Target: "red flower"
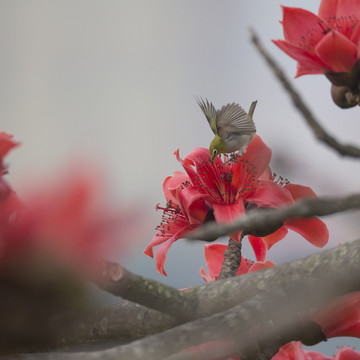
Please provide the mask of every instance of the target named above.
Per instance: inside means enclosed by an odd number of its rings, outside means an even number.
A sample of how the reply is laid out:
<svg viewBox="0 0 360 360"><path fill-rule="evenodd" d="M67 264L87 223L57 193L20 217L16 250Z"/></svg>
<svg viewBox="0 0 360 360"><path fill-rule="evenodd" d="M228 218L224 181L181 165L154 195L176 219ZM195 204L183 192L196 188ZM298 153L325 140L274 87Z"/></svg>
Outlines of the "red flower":
<svg viewBox="0 0 360 360"><path fill-rule="evenodd" d="M4 158L10 150L19 145L19 143L12 140L13 136L13 135L8 134L5 132L0 132L0 202L6 200L7 197L12 193L12 189L10 187L3 178L3 175L6 174L7 170L5 165L4 164Z"/></svg>
<svg viewBox="0 0 360 360"><path fill-rule="evenodd" d="M287 344L280 348L279 352L271 360L360 360L360 353L353 349L346 347L341 349L337 349L337 352L335 356L331 358L324 355L320 353L311 351L305 351L303 350L301 342L294 341Z"/></svg>
<svg viewBox="0 0 360 360"><path fill-rule="evenodd" d="M33 190L31 198L26 202L26 206L20 205L16 197L10 197L3 207L6 215L2 218L9 220L2 226L0 236L0 270L16 268L29 261L40 259L58 264L77 271L89 271L96 269L98 262L104 257L112 254L115 244L118 245L124 229L128 229L129 219L122 213L108 209L103 201L103 193L99 179L82 170L72 172L70 176L58 180L55 184L45 185Z"/></svg>
<svg viewBox="0 0 360 360"><path fill-rule="evenodd" d="M19 145L19 143L12 140L13 136L5 132L0 132L0 175L2 175L6 172L6 168L3 161L4 158L11 149Z"/></svg>
<svg viewBox="0 0 360 360"><path fill-rule="evenodd" d="M291 8L283 6L283 18L282 22L284 35L285 40L272 40L276 45L286 53L297 61L297 76L308 74L317 74L331 72L346 72L350 71L360 56L360 0L322 0L319 9L318 16L306 10L299 8Z"/></svg>
<svg viewBox="0 0 360 360"><path fill-rule="evenodd" d="M342 336L347 336L360 338L360 292L353 292L337 298L324 308L317 312L317 313L312 319L320 325L324 333L327 338Z"/></svg>
<svg viewBox="0 0 360 360"><path fill-rule="evenodd" d="M200 269L200 273L206 282L216 281L218 279L224 259L224 253L228 247L227 245L218 243L213 244L206 244L204 248L204 252L206 264L209 274L202 268ZM240 265L236 275L239 275L256 271L270 267L275 266L273 262L269 260L264 261L254 262L242 257Z"/></svg>
<svg viewBox="0 0 360 360"><path fill-rule="evenodd" d="M194 193L194 188L188 186L189 182L186 174L179 172L175 172L174 176L168 176L163 183L163 191L167 202L166 207L155 206L157 210L163 210L162 222L157 228L157 232L154 238L144 251L146 255L153 257L153 247L161 245L156 253L156 270L167 277L164 266L166 259L166 255L171 245L177 240L183 237L184 234L202 224L207 214L208 210L203 199L205 196L198 192Z"/></svg>
<svg viewBox="0 0 360 360"><path fill-rule="evenodd" d="M87 271L96 267L98 262L103 256L111 254L114 247L124 229L128 229L129 219L122 214L107 209L102 201L103 195L98 176L94 178L93 171L87 171L83 168L72 172L68 178L59 179L56 184L51 185L46 184L32 189L30 199L25 204L19 200L16 194L4 180L3 175L7 173L3 160L6 154L19 143L12 140L12 135L2 132L0 136L0 272L15 270L24 265L41 260L51 263L55 262L82 271Z"/></svg>
<svg viewBox="0 0 360 360"><path fill-rule="evenodd" d="M269 164L271 157L271 149L266 146L259 136L255 136L254 140L250 143L244 156L240 157L236 154L234 158L225 155L215 158L213 165L209 155L208 149L202 148L195 148L183 161L180 157L178 151L175 152L177 158L184 168L188 175L191 185L206 196L206 200L210 205L214 211L214 216L217 222L222 223L231 222L236 218L245 213L245 204L250 203L263 207L275 207L287 202L291 202L292 199L288 191L274 182L262 180L261 176L268 171ZM230 235L234 240L239 241L241 232Z"/></svg>
<svg viewBox="0 0 360 360"><path fill-rule="evenodd" d="M245 154L241 157L236 153L230 156L225 155L215 158L212 164L208 149L202 148L196 148L182 160L179 155L179 150L175 151L175 155L184 168L187 174L179 172L165 179L163 186L163 192L168 203L166 208L161 208L164 212L163 220L155 237L146 249L145 254L153 257L153 247L162 244L156 257L158 271L165 274L163 269L167 251L173 242L181 238L189 231L203 223L206 219L210 220L214 219L220 223L232 222L236 218L244 214L249 207L279 207L293 202L298 198L314 194L310 188L287 184L274 180L269 165L271 157L271 149L266 146L258 135L253 140L249 145ZM324 246L328 240L328 232L324 223L315 218L288 221L272 238L250 237L250 241L258 261L265 260L266 251L271 245L285 236L288 228L297 231L313 244L320 247ZM241 231L229 235L236 241L240 241Z"/></svg>

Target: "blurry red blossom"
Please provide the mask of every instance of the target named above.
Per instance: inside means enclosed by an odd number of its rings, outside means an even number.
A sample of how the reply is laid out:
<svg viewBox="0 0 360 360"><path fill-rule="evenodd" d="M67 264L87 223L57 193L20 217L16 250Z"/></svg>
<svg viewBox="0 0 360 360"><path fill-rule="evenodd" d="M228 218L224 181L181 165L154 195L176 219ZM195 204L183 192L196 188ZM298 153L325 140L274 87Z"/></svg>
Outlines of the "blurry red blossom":
<svg viewBox="0 0 360 360"><path fill-rule="evenodd" d="M48 259L77 271L91 271L96 269L99 261L112 255L116 249L120 249L122 240L126 240L126 236L130 234L132 220L130 216L123 211L112 207L104 201L105 190L99 176L79 168L66 176L61 176L52 183L48 183L32 189L31 196L23 203L26 205L15 206L11 202L20 203L10 197L4 205L7 212L7 224L1 229L0 258L0 268L18 266L24 261L35 259Z"/></svg>
<svg viewBox="0 0 360 360"><path fill-rule="evenodd" d="M285 40L272 40L276 45L286 53L297 61L297 76L308 74L316 74L332 72L349 72L353 67L360 56L360 0L322 0L317 15L300 8L292 8L283 6L283 18L282 23Z"/></svg>
<svg viewBox="0 0 360 360"><path fill-rule="evenodd" d="M13 140L13 135L11 135L5 132L0 132L0 175L2 175L6 172L6 168L4 164L4 158L10 150L14 148L15 147L19 146L20 143Z"/></svg>
<svg viewBox="0 0 360 360"><path fill-rule="evenodd" d="M163 190L167 203L166 207L156 207L163 210L163 219L154 238L145 250L145 254L153 256L153 246L161 245L157 252L156 258L157 270L165 276L164 265L167 252L173 242L185 236L186 233L207 221L214 220L220 223L231 222L251 209L258 207L264 208L279 207L292 203L299 198L309 196L316 196L310 188L279 181L273 177L269 164L271 157L271 149L265 145L258 134L249 145L245 154L241 156L237 153L215 157L213 164L208 149L198 147L183 159L180 158L179 150L175 150L176 157L183 167L186 173L176 171L173 175L166 178L163 184ZM314 218L307 219L294 219L278 226L265 234L253 234L249 238L255 254L258 261L263 261L266 255L266 251L276 242L282 239L290 229L298 232L314 245L320 247L324 246L328 240L328 231L325 224L321 220ZM230 235L235 241L240 241L241 230Z"/></svg>
<svg viewBox="0 0 360 360"><path fill-rule="evenodd" d="M87 272L95 270L100 260L114 254L114 250L120 248L122 241L129 235L134 214L115 208L106 201L108 192L99 174L94 169L78 166L65 175L63 171L55 180L33 185L26 184L30 194L26 200L20 201L15 192L8 186L7 195L0 198L0 272L20 268L34 262L38 262L43 260L47 263L57 264L81 272ZM4 133L0 133L0 164L3 164L3 158L9 150L18 144L12 140L12 136ZM4 171L0 176L0 192L2 186Z"/></svg>
<svg viewBox="0 0 360 360"><path fill-rule="evenodd" d="M347 336L360 338L360 292L351 292L335 299L329 304L318 311L318 312L311 318L321 326L324 333L327 338L342 336Z"/></svg>
<svg viewBox="0 0 360 360"><path fill-rule="evenodd" d="M279 352L271 360L360 360L360 353L353 349L348 347L337 349L337 353L332 357L328 357L320 353L312 351L305 351L302 346L301 342L294 341L287 344L280 348Z"/></svg>
<svg viewBox="0 0 360 360"><path fill-rule="evenodd" d="M204 252L207 269L208 273L202 268L200 269L200 273L206 282L216 281L218 279L224 259L224 254L229 245L224 244L217 243L213 244L205 244L204 248ZM243 274L256 271L270 267L275 266L275 264L270 260L254 262L249 260L242 256L240 265L237 271L237 275Z"/></svg>
<svg viewBox="0 0 360 360"><path fill-rule="evenodd" d="M3 175L7 173L7 169L4 163L4 159L8 152L19 145L19 143L14 141L13 138L12 140L13 136L5 132L0 132L0 202L5 200L12 192L12 190L5 180L4 181Z"/></svg>

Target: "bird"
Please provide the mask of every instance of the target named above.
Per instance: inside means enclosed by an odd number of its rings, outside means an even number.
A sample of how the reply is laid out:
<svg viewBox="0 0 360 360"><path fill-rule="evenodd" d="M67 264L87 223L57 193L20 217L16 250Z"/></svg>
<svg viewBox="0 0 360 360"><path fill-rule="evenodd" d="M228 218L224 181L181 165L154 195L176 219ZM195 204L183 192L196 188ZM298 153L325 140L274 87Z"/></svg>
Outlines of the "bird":
<svg viewBox="0 0 360 360"><path fill-rule="evenodd" d="M238 104L234 103L223 106L220 110L216 110L213 104L206 99L198 98L196 100L203 112L215 136L210 144L209 149L212 164L216 156L222 153L230 153L239 150L240 156L242 156L245 152L247 147L254 137L256 133L256 128L252 117L257 103L257 101L253 101L251 105L248 113Z"/></svg>

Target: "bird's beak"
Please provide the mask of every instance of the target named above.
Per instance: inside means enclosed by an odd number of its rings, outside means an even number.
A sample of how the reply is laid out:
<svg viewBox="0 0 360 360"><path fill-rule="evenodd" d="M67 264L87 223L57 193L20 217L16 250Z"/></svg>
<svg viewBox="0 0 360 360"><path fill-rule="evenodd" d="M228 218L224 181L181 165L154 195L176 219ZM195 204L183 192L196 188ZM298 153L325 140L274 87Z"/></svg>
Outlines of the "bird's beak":
<svg viewBox="0 0 360 360"><path fill-rule="evenodd" d="M212 166L213 164L213 163L216 157L216 155L212 155L211 162Z"/></svg>

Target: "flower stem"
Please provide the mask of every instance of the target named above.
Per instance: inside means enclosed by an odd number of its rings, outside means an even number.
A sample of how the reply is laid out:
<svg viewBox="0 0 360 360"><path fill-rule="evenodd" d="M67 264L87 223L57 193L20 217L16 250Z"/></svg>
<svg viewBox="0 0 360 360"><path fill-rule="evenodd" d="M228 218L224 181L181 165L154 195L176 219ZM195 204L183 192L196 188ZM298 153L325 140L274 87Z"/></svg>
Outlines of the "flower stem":
<svg viewBox="0 0 360 360"><path fill-rule="evenodd" d="M236 274L241 262L241 255L242 239L244 235L242 235L240 241L241 242L236 242L236 241L230 238L229 240L228 247L224 254L224 260L219 277L219 280L228 278L236 275Z"/></svg>

